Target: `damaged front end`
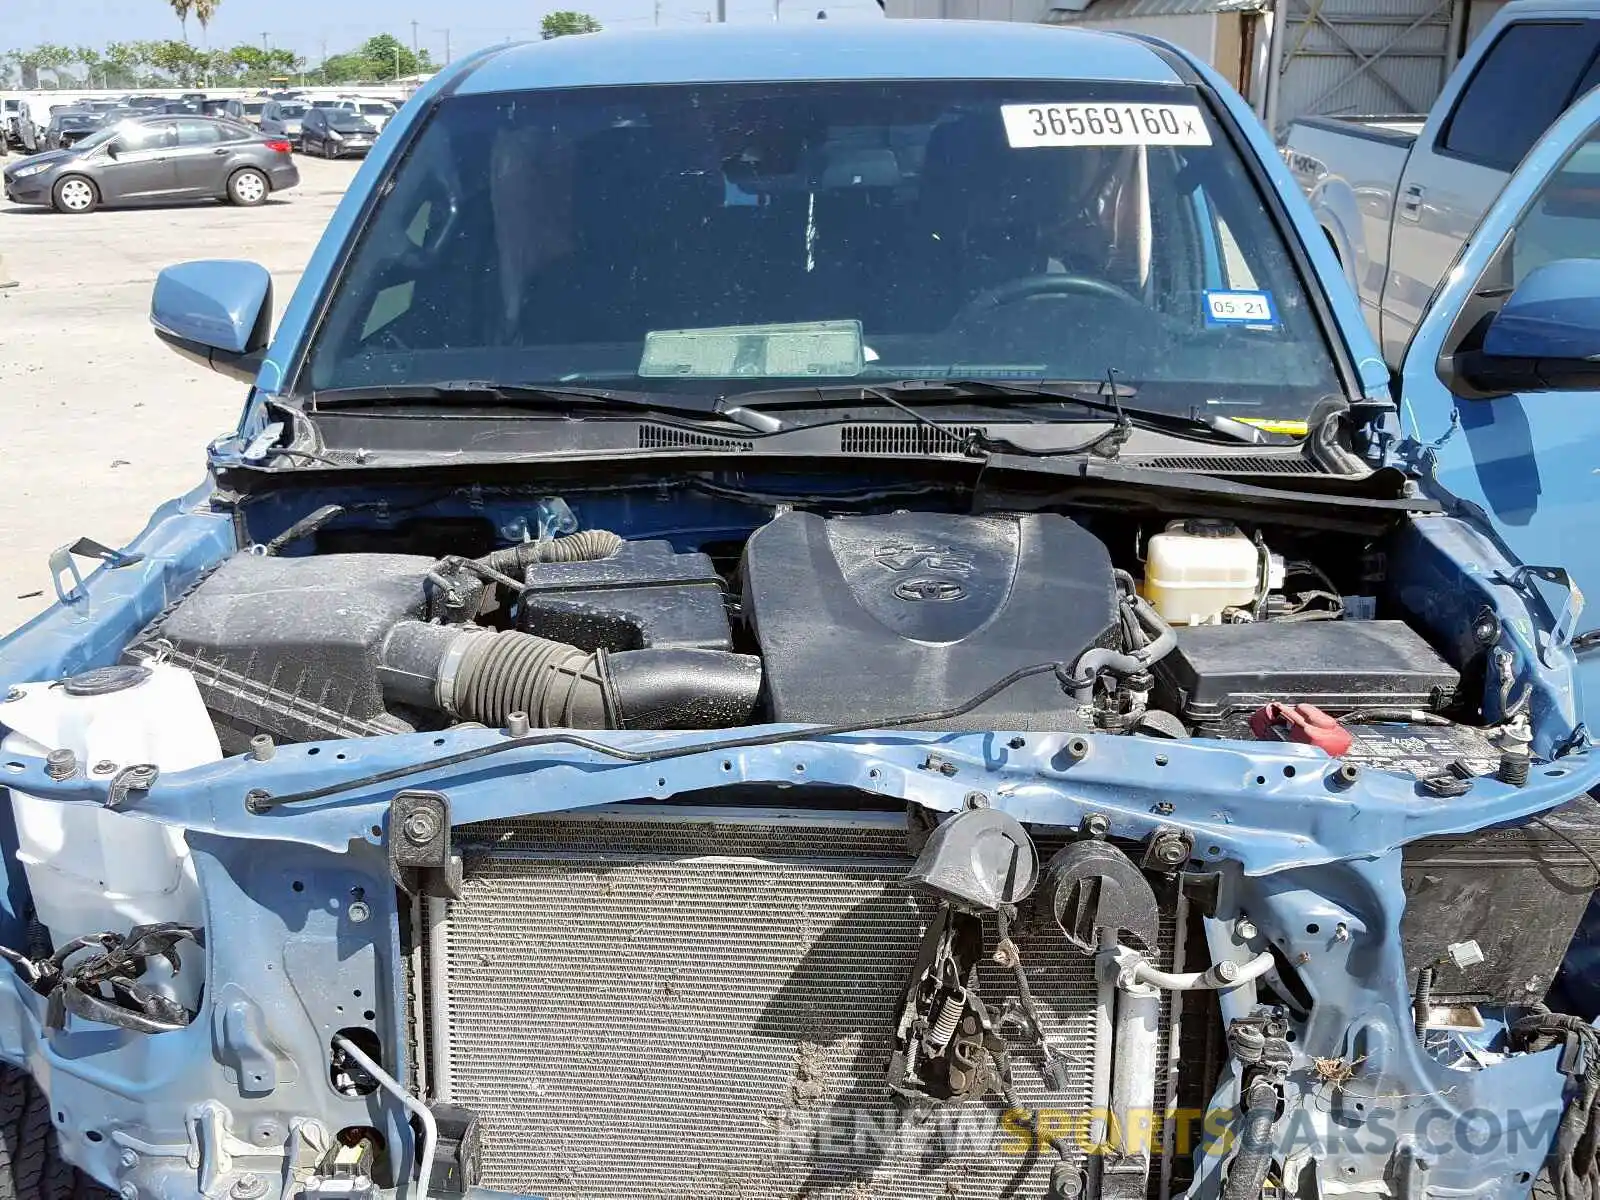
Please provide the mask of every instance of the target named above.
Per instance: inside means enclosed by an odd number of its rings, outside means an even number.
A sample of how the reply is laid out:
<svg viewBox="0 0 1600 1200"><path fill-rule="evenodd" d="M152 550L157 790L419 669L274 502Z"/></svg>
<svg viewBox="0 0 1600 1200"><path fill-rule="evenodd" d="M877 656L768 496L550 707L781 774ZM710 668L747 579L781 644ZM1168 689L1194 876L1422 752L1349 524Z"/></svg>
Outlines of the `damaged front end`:
<svg viewBox="0 0 1600 1200"><path fill-rule="evenodd" d="M130 559L5 645L4 781L11 795L0 1049L46 1087L65 1157L126 1197L361 1197L370 1195L1076 1197L1524 1196L1544 1171L1559 1195L1579 1195L1590 1121L1592 1033L1556 976L1595 882L1600 822L1585 794L1600 776L1574 712L1569 620L1464 522L1429 514L1339 541L1268 521L1248 531L1193 522L1195 538L1241 537L1262 562L1261 592L1211 622L1167 622L1137 572L1148 532L1109 515L765 512L740 533L728 508L528 497L451 493L407 506L273 500L164 513Z"/></svg>

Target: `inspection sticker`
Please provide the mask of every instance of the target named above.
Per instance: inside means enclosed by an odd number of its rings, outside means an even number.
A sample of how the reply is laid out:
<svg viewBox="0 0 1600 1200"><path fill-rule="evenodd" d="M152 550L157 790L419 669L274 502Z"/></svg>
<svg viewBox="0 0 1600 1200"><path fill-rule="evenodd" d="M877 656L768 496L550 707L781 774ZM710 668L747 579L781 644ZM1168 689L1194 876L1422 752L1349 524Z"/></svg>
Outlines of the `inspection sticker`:
<svg viewBox="0 0 1600 1200"><path fill-rule="evenodd" d="M1120 103L1075 103L1071 104L1017 104L1000 106L1010 147L1014 148L1049 146L1210 146L1211 138L1199 106L1187 105Z"/></svg>
<svg viewBox="0 0 1600 1200"><path fill-rule="evenodd" d="M1276 310L1270 293L1257 291L1216 291L1206 290L1204 294L1207 322L1215 324L1277 325Z"/></svg>

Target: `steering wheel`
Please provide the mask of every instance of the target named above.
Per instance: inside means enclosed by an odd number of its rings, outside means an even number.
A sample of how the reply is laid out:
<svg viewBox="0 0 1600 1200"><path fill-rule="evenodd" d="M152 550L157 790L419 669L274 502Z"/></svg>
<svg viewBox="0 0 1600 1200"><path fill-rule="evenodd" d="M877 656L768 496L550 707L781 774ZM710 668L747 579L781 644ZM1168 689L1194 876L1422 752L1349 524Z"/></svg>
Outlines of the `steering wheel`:
<svg viewBox="0 0 1600 1200"><path fill-rule="evenodd" d="M1041 274L1016 279L980 293L967 302L950 321L951 327L957 327L1006 305L1022 302L1044 296L1077 295L1098 296L1147 311L1145 304L1136 296L1117 285L1103 279L1071 274Z"/></svg>

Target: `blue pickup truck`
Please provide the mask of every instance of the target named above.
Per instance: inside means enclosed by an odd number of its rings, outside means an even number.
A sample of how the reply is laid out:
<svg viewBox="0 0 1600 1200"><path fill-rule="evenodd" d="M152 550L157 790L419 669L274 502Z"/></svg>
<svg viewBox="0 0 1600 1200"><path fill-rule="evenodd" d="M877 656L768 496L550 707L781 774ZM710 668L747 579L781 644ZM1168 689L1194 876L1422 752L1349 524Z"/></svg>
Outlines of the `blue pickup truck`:
<svg viewBox="0 0 1600 1200"><path fill-rule="evenodd" d="M1447 277L1393 382L1308 206L1249 109L1208 68L1169 46L1125 36L1012 25L911 22L582 37L478 52L443 71L383 130L275 327L267 272L243 261L183 263L161 273L150 316L161 340L248 385L238 426L208 446L209 479L118 550L85 539L55 556L59 603L0 643L0 958L0 1196L337 1200L383 1197L1157 1197L1590 1197L1599 1046L1580 924L1600 870L1596 680L1577 578L1594 573L1593 458L1564 434L1600 391L1600 260L1544 233L1597 218L1567 175L1600 124L1600 95L1581 100L1528 155Z"/></svg>

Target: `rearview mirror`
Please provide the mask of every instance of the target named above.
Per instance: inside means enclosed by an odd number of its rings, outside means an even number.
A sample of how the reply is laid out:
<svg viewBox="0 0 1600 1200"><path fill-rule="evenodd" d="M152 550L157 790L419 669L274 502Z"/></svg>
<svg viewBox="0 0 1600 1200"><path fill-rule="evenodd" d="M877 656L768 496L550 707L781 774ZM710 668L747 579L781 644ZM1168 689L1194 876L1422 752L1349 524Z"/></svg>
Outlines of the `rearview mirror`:
<svg viewBox="0 0 1600 1200"><path fill-rule="evenodd" d="M1484 332L1481 348L1454 355L1454 372L1470 391L1485 398L1514 392L1600 389L1600 259L1564 259L1543 264L1531 271L1507 298Z"/></svg>
<svg viewBox="0 0 1600 1200"><path fill-rule="evenodd" d="M271 337L271 276L265 268L253 262L233 260L204 260L175 265L161 270L153 291L150 319L157 337L179 353L221 373L245 382L253 382Z"/></svg>

